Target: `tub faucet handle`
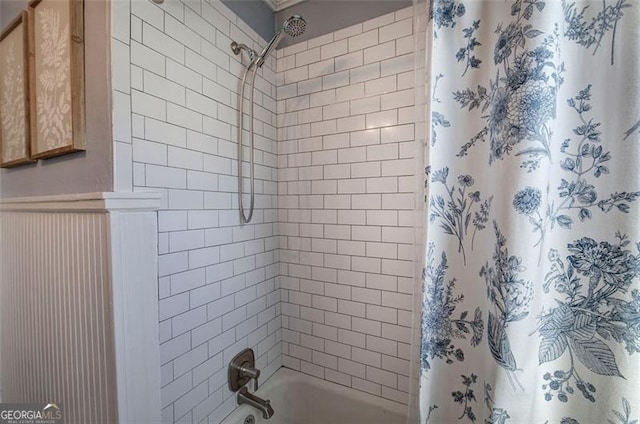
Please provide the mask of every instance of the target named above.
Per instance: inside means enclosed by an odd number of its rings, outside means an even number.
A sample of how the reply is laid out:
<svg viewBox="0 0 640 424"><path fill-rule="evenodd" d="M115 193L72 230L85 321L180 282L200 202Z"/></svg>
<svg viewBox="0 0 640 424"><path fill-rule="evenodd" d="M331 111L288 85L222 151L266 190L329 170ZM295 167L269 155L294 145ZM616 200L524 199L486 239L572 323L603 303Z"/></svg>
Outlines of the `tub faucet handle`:
<svg viewBox="0 0 640 424"><path fill-rule="evenodd" d="M259 383L258 385L258 379L260 375L260 370L257 369L252 367L247 363L244 363L239 369L240 376L243 377L247 377L253 380L254 382L254 391L258 390Z"/></svg>
<svg viewBox="0 0 640 424"><path fill-rule="evenodd" d="M254 391L258 391L258 379L260 375L260 370L255 367L255 355L252 349L246 348L236 355L231 361L228 368L228 378L229 388L232 392L236 392L252 380L254 381Z"/></svg>

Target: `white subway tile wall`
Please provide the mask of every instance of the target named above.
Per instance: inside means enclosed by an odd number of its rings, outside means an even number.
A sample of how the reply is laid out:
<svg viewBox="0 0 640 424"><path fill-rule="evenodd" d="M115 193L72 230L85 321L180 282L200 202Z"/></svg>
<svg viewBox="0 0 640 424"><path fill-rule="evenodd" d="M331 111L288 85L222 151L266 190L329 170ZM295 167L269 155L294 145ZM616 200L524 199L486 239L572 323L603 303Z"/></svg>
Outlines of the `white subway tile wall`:
<svg viewBox="0 0 640 424"><path fill-rule="evenodd" d="M159 248L159 308L163 422L218 423L236 407L236 399L227 387L227 364L242 348L251 347L257 352L257 367L262 370L261 379L267 378L281 366L281 327L278 250L276 88L275 57L270 58L258 73L255 92L256 206L252 223L241 227L237 206L237 95L243 66L230 49L231 38L261 51L266 42L217 0L169 0L160 5L147 0L114 0L112 26L113 83L116 191L154 190L163 193L162 207L158 214ZM295 69L284 77L294 83L307 77L306 68ZM300 55L301 63L318 60L312 52Z"/></svg>
<svg viewBox="0 0 640 424"><path fill-rule="evenodd" d="M414 76L412 8L407 8L278 51L277 70L278 205L282 326L282 362L284 366L366 392L404 403L408 403L409 348L411 341L411 314L413 290L413 221L410 214L414 207Z"/></svg>
<svg viewBox="0 0 640 424"><path fill-rule="evenodd" d="M279 50L258 73L255 98L256 164L256 210L252 224L240 227L237 206L237 95L243 65L230 51L231 38L259 50L267 43L217 0L174 0L157 5L147 0L114 1L112 9L113 102L115 187L120 191L154 190L164 194L159 216L159 305L163 422L219 423L237 404L227 387L227 365L232 356L247 345L256 351L264 379L282 365L353 388L404 403L408 400L409 351L411 318L414 185L414 81L412 8L408 8Z"/></svg>

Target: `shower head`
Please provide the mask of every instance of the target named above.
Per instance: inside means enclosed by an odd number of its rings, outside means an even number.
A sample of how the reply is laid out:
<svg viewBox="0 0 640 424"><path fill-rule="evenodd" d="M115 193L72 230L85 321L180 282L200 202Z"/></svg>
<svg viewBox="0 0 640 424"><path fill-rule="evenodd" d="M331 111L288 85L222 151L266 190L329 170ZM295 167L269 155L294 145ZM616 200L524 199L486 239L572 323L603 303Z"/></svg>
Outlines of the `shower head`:
<svg viewBox="0 0 640 424"><path fill-rule="evenodd" d="M292 37L296 37L301 35L305 32L306 28L306 22L301 16L297 15L293 15L284 22L282 30L288 35Z"/></svg>
<svg viewBox="0 0 640 424"><path fill-rule="evenodd" d="M262 52L256 60L255 64L259 67L261 67L266 59L273 49L275 49L285 34L286 34L292 37L296 37L301 35L305 32L306 26L306 22L300 15L293 15L284 22L282 29L277 32Z"/></svg>

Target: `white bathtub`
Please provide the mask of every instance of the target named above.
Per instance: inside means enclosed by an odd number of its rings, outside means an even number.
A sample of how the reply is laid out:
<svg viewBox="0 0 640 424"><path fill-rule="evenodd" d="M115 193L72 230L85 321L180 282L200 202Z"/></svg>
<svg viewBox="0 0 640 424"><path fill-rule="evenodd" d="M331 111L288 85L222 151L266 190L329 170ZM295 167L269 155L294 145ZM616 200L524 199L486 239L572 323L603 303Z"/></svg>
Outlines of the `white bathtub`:
<svg viewBox="0 0 640 424"><path fill-rule="evenodd" d="M405 424L407 409L405 405L381 398L281 367L255 394L270 401L275 413L271 419L264 420L260 411L248 405L242 405L224 420L221 424L244 424L247 417L251 414L255 419L255 424Z"/></svg>

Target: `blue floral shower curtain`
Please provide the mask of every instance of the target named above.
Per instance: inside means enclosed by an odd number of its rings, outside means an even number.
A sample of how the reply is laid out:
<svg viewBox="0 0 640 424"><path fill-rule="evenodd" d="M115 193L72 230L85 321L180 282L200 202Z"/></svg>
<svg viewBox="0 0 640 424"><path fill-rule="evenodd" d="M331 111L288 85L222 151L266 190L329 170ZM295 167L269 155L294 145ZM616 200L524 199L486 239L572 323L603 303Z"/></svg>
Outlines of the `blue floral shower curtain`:
<svg viewBox="0 0 640 424"><path fill-rule="evenodd" d="M462 1L432 0L428 28L427 79L431 128L426 167L427 236L423 286L420 397L421 423L632 424L640 419L640 114L640 3L636 0L559 1L553 0Z"/></svg>

